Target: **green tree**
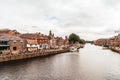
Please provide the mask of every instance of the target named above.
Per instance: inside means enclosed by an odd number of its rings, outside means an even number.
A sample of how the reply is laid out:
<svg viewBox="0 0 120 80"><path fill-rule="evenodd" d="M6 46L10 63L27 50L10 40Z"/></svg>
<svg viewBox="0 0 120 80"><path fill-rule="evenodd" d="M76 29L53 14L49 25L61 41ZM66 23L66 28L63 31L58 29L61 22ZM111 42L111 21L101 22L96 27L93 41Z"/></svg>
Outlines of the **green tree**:
<svg viewBox="0 0 120 80"><path fill-rule="evenodd" d="M81 39L80 38L79 43L84 44L87 42L83 39Z"/></svg>
<svg viewBox="0 0 120 80"><path fill-rule="evenodd" d="M72 45L73 42L73 44L77 42L84 44L85 42L85 40L84 39L80 39L80 38L77 34L73 33L69 35L69 41Z"/></svg>

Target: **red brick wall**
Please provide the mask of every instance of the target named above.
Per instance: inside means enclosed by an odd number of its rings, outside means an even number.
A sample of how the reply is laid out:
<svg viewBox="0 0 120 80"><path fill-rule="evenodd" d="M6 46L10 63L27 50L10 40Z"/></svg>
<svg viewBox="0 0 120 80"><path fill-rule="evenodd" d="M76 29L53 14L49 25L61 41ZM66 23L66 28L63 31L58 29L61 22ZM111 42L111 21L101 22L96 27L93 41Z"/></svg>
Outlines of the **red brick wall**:
<svg viewBox="0 0 120 80"><path fill-rule="evenodd" d="M15 43L12 39L12 41L10 41L10 51L13 53L19 53L27 50L26 45L26 41L21 42L20 40L16 40L16 41ZM16 50L13 50L13 47L16 47Z"/></svg>

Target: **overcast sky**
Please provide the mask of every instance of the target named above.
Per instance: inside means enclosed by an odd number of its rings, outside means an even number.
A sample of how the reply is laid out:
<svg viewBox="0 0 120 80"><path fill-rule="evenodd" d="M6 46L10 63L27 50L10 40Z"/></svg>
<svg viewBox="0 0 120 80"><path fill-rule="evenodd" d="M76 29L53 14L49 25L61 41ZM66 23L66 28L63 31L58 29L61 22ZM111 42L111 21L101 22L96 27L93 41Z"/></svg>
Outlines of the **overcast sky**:
<svg viewBox="0 0 120 80"><path fill-rule="evenodd" d="M63 36L68 35L71 33L75 33L79 35L81 36L79 37L89 40L93 40L99 38L112 37L110 36L116 35L114 32L114 30L119 30L120 28L120 0L0 0L0 28L6 28L15 29L19 31L20 32L40 32L46 34L48 34L48 31L51 30L55 33L56 36Z"/></svg>

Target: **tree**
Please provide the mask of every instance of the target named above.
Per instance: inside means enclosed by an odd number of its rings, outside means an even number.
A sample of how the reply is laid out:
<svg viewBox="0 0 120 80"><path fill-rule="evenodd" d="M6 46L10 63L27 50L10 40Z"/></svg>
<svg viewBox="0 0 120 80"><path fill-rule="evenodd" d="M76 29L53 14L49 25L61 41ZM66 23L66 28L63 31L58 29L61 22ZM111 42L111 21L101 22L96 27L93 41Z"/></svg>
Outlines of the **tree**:
<svg viewBox="0 0 120 80"><path fill-rule="evenodd" d="M84 44L87 42L83 39L81 39L80 38L79 43Z"/></svg>
<svg viewBox="0 0 120 80"><path fill-rule="evenodd" d="M85 40L84 39L80 39L80 38L77 34L73 33L69 35L69 41L72 45L73 42L73 44L77 42L84 44L85 44Z"/></svg>

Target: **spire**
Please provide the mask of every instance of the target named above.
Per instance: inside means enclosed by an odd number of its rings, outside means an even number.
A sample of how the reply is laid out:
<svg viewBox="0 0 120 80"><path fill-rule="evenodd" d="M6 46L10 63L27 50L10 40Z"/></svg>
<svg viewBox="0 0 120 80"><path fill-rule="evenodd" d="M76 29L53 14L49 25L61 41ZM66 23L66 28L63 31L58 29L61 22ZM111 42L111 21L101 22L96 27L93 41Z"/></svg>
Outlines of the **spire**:
<svg viewBox="0 0 120 80"><path fill-rule="evenodd" d="M50 35L52 35L52 31L50 29L49 34Z"/></svg>

